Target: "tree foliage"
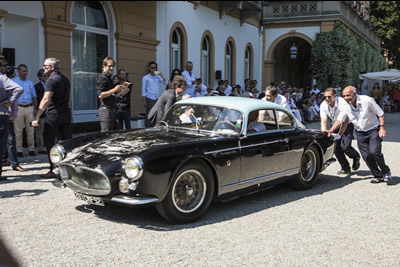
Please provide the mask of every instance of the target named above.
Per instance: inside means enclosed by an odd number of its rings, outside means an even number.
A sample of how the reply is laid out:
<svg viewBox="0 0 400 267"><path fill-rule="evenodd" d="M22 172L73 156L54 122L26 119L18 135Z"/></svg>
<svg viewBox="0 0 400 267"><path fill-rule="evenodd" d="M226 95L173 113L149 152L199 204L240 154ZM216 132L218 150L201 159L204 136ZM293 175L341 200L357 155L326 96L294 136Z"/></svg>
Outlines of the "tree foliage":
<svg viewBox="0 0 400 267"><path fill-rule="evenodd" d="M380 51L372 47L363 40L357 38L349 34L343 25L337 24L333 31L318 33L312 47L311 60L311 71L314 79L316 79L318 86L322 89L338 85L344 87L350 84L354 84L359 83L359 74L363 72L380 71L386 69L385 59L380 55Z"/></svg>
<svg viewBox="0 0 400 267"><path fill-rule="evenodd" d="M382 48L387 51L387 55L389 62L389 68L400 68L400 53L399 49L400 45L400 36L399 32L400 26L400 2L396 1L371 1L371 5L370 20L377 33L382 39Z"/></svg>

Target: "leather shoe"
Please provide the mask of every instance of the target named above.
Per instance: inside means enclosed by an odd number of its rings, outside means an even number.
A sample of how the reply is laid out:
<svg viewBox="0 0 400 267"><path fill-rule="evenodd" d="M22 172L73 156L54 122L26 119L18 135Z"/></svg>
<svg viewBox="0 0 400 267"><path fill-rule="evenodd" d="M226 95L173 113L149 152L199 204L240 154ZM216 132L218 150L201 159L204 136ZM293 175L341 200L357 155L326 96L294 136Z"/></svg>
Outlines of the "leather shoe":
<svg viewBox="0 0 400 267"><path fill-rule="evenodd" d="M56 178L57 177L56 174L50 171L51 172L49 172L45 174L41 174L40 177L43 178Z"/></svg>
<svg viewBox="0 0 400 267"><path fill-rule="evenodd" d="M36 156L36 153L33 151L29 151L29 155L32 156Z"/></svg>
<svg viewBox="0 0 400 267"><path fill-rule="evenodd" d="M339 175L346 175L351 174L351 171L349 170L344 170L342 169L336 173Z"/></svg>
<svg viewBox="0 0 400 267"><path fill-rule="evenodd" d="M19 165L18 165L14 168L13 169L14 171L25 172L26 170Z"/></svg>
<svg viewBox="0 0 400 267"><path fill-rule="evenodd" d="M360 156L359 156L353 160L352 170L353 169L355 171L359 169L360 167Z"/></svg>
<svg viewBox="0 0 400 267"><path fill-rule="evenodd" d="M24 156L23 152L18 152L17 155L19 157L24 157Z"/></svg>

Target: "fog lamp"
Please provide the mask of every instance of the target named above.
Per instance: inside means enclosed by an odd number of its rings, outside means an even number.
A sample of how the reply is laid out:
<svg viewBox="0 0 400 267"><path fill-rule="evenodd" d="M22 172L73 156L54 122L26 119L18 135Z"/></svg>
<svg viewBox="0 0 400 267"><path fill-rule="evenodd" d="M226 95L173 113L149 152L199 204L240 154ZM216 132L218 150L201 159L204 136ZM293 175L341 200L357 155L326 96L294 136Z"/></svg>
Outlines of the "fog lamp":
<svg viewBox="0 0 400 267"><path fill-rule="evenodd" d="M120 180L119 185L119 191L123 193L128 193L129 189L128 190L129 184L129 180L125 178L124 178Z"/></svg>

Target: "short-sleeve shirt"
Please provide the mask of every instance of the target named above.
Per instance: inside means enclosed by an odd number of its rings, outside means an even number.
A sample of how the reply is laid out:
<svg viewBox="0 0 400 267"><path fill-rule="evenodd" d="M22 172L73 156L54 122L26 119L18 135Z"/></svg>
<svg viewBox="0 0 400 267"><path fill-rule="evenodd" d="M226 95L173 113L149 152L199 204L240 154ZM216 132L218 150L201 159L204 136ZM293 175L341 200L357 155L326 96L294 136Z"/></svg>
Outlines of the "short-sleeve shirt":
<svg viewBox="0 0 400 267"><path fill-rule="evenodd" d="M59 114L65 112L69 112L70 110L69 106L70 96L70 83L67 77L66 77L59 72L55 71L50 76L46 82L46 87L45 92L53 92L53 95L49 103L46 113L49 114Z"/></svg>
<svg viewBox="0 0 400 267"><path fill-rule="evenodd" d="M335 103L333 107L332 107L325 102L327 101L323 101L320 106L320 117L323 118L328 118L333 122L335 122L337 119L339 115L342 108L339 107L343 106L343 107L348 106L348 103L341 97L337 96L335 100Z"/></svg>
<svg viewBox="0 0 400 267"><path fill-rule="evenodd" d="M108 74L103 72L103 73L99 75L96 79L96 83L97 93L98 97L102 92L106 92L114 88L112 79L111 78L111 74ZM112 109L115 109L116 107L117 100L115 96L111 95L108 97L100 99L100 107L104 107Z"/></svg>
<svg viewBox="0 0 400 267"><path fill-rule="evenodd" d="M356 131L365 132L377 128L380 124L378 117L382 117L384 114L383 110L382 110L373 98L365 95L357 95L356 106L355 108L352 104L348 104L341 112L337 119L339 121L343 122L345 118L343 114L347 115L349 118L349 122L353 124Z"/></svg>

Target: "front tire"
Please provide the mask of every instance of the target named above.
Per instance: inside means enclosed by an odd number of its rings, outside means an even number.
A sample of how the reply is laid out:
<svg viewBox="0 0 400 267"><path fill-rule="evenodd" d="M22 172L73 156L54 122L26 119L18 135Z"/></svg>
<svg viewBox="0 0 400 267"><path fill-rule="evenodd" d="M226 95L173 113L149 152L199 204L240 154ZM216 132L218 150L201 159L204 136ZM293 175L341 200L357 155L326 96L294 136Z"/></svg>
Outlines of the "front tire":
<svg viewBox="0 0 400 267"><path fill-rule="evenodd" d="M320 165L319 152L315 146L310 146L304 153L301 160L300 166L300 170L297 176L291 180L290 179L289 185L293 188L298 190L302 190L309 189L315 184L320 169Z"/></svg>
<svg viewBox="0 0 400 267"><path fill-rule="evenodd" d="M197 160L184 165L177 173L172 181L170 188L164 200L159 204L156 207L161 216L172 223L177 223L179 224L192 222L200 218L207 210L211 204L213 199L215 185L213 175L208 166L204 163L198 160Z"/></svg>

